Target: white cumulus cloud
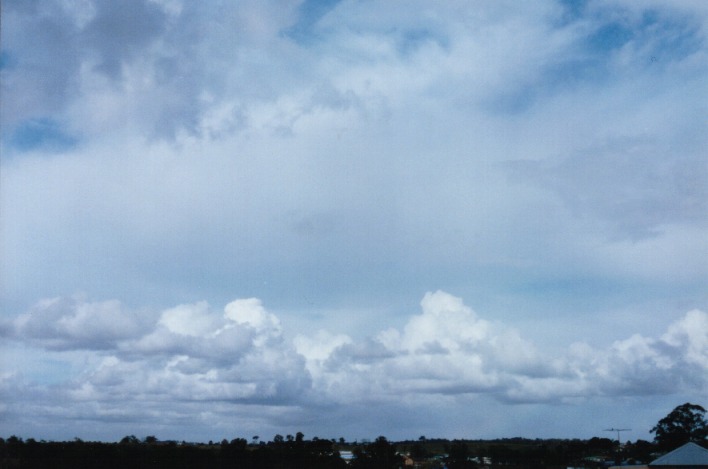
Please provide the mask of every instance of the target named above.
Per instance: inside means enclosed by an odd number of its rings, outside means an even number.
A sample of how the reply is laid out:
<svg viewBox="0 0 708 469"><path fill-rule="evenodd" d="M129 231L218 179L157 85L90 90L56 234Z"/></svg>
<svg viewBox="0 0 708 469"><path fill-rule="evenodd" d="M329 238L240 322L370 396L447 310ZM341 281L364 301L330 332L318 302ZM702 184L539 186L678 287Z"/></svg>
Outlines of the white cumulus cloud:
<svg viewBox="0 0 708 469"><path fill-rule="evenodd" d="M367 338L355 339L345 334L323 330L287 339L279 320L256 297L229 302L222 311L212 309L206 302L183 304L155 313L144 312L140 317L116 301L92 302L76 298L58 298L41 301L13 323L7 337L37 353L40 360L67 360L71 352L73 373L46 385L19 369L2 375L5 414L14 424L33 425L24 418L31 414L46 422L56 418L111 422L121 419L141 426L145 415L166 412L165 426L201 421L194 405L207 402L216 420L226 421L232 411L251 416L253 426L296 418L313 418L326 408L345 413L347 408L357 409L357 420L378 419L363 409L386 404L399 419L417 405L449 405L458 400L491 399L499 404L552 403L571 406L609 396L629 398L702 393L708 383L708 342L706 334L707 313L694 309L672 324L661 337L630 336L602 350L582 341L572 344L564 354L552 356L507 324L482 318L460 299L443 291L427 293L421 301L421 313L411 315L402 328L387 328ZM258 410L268 413L270 422L257 418Z"/></svg>

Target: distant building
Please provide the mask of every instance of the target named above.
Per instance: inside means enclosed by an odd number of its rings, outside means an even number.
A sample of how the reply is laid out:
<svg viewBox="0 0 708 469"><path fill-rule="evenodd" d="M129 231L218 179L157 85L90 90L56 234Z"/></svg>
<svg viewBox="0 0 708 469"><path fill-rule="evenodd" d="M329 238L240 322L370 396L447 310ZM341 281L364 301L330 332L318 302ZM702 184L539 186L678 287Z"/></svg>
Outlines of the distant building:
<svg viewBox="0 0 708 469"><path fill-rule="evenodd" d="M345 451L340 451L340 456L345 462L349 463L354 459L354 455L352 451L343 450Z"/></svg>

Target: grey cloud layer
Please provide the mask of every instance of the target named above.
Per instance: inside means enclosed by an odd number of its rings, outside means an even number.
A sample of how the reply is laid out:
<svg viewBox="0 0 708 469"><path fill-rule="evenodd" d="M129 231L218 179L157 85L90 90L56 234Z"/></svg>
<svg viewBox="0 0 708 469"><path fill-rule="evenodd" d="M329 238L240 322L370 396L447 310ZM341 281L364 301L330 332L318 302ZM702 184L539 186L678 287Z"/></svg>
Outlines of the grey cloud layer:
<svg viewBox="0 0 708 469"><path fill-rule="evenodd" d="M139 317L114 301L91 303L75 299L44 300L15 320L10 337L33 347L91 354L98 351L100 358L68 380L51 386L23 381L22 373L3 376L5 412L12 422L22 408L36 419L48 418L60 406L62 418L100 421L114 417L132 421L131 409L149 409L156 401L161 404L152 410L171 409L163 425L200 419L194 403L209 401L224 420L229 412L257 413L264 407L277 414L292 412L315 415L320 407L336 405L340 410L363 404L385 403L411 410L429 399L487 395L504 402L571 402L606 396L627 397L701 392L708 384L708 313L692 310L656 338L637 335L615 343L607 350L599 350L585 343L574 343L563 357L550 357L508 326L482 319L459 299L441 291L424 296L421 313L411 316L402 329L389 329L363 341L322 330L310 336L300 335L288 341L277 317L265 310L258 299L231 301L222 312L213 311L206 303L181 305L155 314Z"/></svg>

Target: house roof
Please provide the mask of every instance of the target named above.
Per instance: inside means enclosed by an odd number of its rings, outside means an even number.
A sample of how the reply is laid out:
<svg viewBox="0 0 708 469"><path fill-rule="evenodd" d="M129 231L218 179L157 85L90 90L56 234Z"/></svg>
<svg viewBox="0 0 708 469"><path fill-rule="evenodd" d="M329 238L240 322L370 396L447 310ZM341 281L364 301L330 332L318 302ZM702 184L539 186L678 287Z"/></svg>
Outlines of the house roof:
<svg viewBox="0 0 708 469"><path fill-rule="evenodd" d="M649 464L651 466L708 466L708 449L706 449L693 442L690 442L656 459Z"/></svg>

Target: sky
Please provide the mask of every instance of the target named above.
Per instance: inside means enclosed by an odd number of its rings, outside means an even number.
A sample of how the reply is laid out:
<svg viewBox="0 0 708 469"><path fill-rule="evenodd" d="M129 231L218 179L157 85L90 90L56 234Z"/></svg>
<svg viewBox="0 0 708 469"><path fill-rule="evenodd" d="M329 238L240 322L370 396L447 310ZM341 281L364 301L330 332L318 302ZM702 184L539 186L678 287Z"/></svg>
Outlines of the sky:
<svg viewBox="0 0 708 469"><path fill-rule="evenodd" d="M570 438L615 437L607 428L628 428L622 439L651 439L650 427L684 401L708 406L708 6L703 0L589 1L248 0L191 2L184 0L3 0L1 50L0 233L0 436L116 441L127 435L198 441L304 433L306 437L341 438Z"/></svg>

